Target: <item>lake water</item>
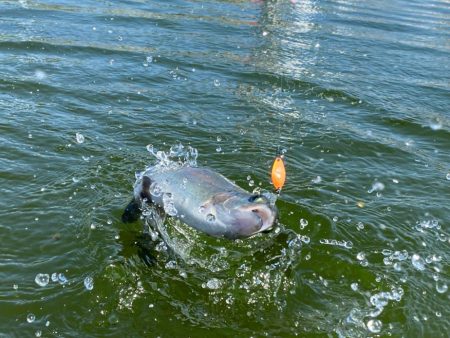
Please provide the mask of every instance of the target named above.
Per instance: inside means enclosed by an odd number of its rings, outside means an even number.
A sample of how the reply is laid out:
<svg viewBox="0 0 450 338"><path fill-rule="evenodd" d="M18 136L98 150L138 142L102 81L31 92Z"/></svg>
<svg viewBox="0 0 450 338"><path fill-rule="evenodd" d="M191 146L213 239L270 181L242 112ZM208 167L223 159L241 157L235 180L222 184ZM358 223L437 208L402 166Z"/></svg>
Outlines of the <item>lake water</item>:
<svg viewBox="0 0 450 338"><path fill-rule="evenodd" d="M77 1L0 1L0 238L0 337L229 337L362 337L366 336L419 337L447 337L450 330L449 252L450 236L450 3L446 0L424 1L195 1ZM270 190L269 169L278 147L286 153L287 182L277 202L280 223L275 231L238 242L211 238L175 221L169 219L160 230L165 242L142 236L142 222L122 224L120 216L131 196L136 172L155 162L145 146L168 152L173 144L198 149L197 165L211 167L251 192L255 188Z"/></svg>

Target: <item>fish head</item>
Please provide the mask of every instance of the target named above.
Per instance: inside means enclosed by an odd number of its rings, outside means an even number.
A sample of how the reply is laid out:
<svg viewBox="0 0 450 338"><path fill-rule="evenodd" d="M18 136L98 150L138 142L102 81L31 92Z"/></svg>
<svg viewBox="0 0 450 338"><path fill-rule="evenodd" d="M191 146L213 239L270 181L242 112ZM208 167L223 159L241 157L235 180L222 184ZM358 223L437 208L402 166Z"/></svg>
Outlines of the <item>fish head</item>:
<svg viewBox="0 0 450 338"><path fill-rule="evenodd" d="M271 229L276 219L277 213L275 206L271 205L266 197L262 195L252 195L244 193L229 192L231 193L221 193L214 196L212 206L214 210L216 225L225 229L225 237L233 239L238 238L248 237L260 232Z"/></svg>

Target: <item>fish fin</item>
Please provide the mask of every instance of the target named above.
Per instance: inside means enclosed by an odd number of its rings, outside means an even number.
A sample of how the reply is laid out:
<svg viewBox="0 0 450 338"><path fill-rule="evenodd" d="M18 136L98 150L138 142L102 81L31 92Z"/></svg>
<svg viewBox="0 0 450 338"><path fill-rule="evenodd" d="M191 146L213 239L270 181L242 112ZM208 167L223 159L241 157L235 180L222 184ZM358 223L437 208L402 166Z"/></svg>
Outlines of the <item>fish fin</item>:
<svg viewBox="0 0 450 338"><path fill-rule="evenodd" d="M123 213L121 218L123 223L132 223L138 220L140 216L141 212L140 204L133 198L129 204L128 204Z"/></svg>
<svg viewBox="0 0 450 338"><path fill-rule="evenodd" d="M148 204L149 203L151 202L150 186L152 182L151 179L147 176L143 176L142 181L142 189L140 195L140 196L143 200L146 199Z"/></svg>
<svg viewBox="0 0 450 338"><path fill-rule="evenodd" d="M142 211L141 207L142 203L137 198L133 198L131 202L127 206L124 211L122 215L122 221L125 223L130 223L134 222L138 220L140 216ZM142 179L142 188L140 194L140 198L147 203L151 203L150 187L151 183L151 179L145 175Z"/></svg>

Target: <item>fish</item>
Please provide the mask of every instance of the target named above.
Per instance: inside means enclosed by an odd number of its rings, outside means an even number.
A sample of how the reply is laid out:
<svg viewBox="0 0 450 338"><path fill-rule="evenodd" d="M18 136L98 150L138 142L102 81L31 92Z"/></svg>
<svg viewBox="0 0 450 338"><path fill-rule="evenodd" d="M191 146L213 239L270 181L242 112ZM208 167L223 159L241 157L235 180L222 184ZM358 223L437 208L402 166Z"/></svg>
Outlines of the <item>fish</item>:
<svg viewBox="0 0 450 338"><path fill-rule="evenodd" d="M220 237L230 239L246 238L261 232L265 232L272 229L277 218L277 210L273 202L262 194L248 192L212 169L200 167L181 166L164 170L148 169L137 179L134 188L134 196L122 215L122 221L128 223L136 221L146 206L155 207L165 211L166 215L173 217L193 228L214 237Z"/></svg>

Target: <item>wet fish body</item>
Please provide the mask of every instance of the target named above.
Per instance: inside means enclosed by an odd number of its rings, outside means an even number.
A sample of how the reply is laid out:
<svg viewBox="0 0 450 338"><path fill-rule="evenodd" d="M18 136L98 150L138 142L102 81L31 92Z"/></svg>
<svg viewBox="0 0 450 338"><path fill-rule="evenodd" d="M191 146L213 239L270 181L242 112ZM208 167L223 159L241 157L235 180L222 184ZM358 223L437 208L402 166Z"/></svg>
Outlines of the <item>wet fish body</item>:
<svg viewBox="0 0 450 338"><path fill-rule="evenodd" d="M144 208L146 203L163 208L167 214L177 218L191 227L215 237L223 237L231 239L248 237L260 232L271 229L276 219L276 209L265 196L250 193L241 188L220 174L208 168L202 168L183 166L177 168L160 171L150 168L136 182L134 190L134 199L127 207L122 218L126 221L136 219L134 215Z"/></svg>

